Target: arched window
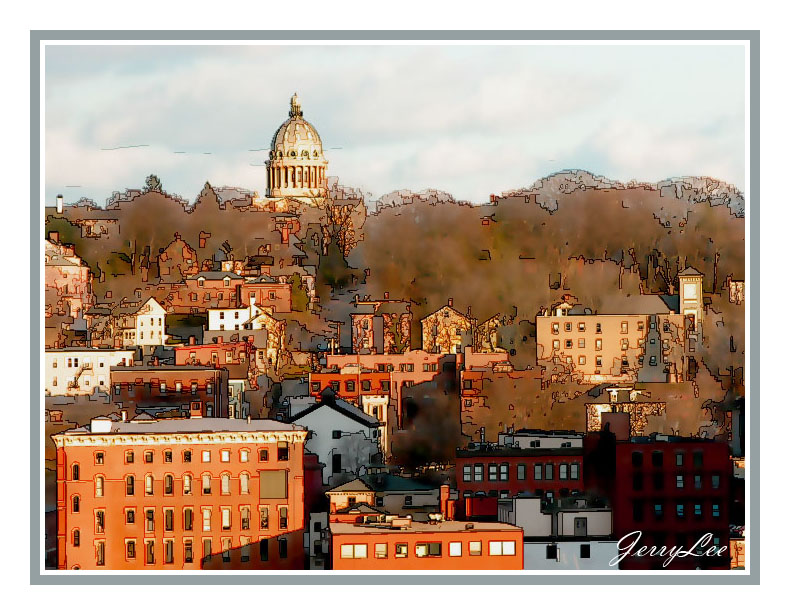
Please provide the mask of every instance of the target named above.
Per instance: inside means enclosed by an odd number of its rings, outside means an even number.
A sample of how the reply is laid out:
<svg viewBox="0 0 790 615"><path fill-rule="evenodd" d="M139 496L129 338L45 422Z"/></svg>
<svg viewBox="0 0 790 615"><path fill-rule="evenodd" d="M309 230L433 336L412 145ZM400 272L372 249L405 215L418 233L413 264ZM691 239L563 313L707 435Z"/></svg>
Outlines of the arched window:
<svg viewBox="0 0 790 615"><path fill-rule="evenodd" d="M79 464L75 463L72 466L72 480L76 481L80 480L80 469Z"/></svg>
<svg viewBox="0 0 790 615"><path fill-rule="evenodd" d="M145 495L153 495L154 487L153 475L149 474L145 476Z"/></svg>
<svg viewBox="0 0 790 615"><path fill-rule="evenodd" d="M268 449L262 448L260 449L259 450L259 461L262 462L268 461Z"/></svg>
<svg viewBox="0 0 790 615"><path fill-rule="evenodd" d="M183 495L191 495L192 491L192 476L189 474L185 474L183 477Z"/></svg>
<svg viewBox="0 0 790 615"><path fill-rule="evenodd" d="M104 476L95 476L95 497L104 497Z"/></svg>
<svg viewBox="0 0 790 615"><path fill-rule="evenodd" d="M125 478L126 484L126 495L130 496L134 495L134 476L130 475Z"/></svg>
<svg viewBox="0 0 790 615"><path fill-rule="evenodd" d="M211 494L211 476L208 474L202 474L202 491L204 495Z"/></svg>
<svg viewBox="0 0 790 615"><path fill-rule="evenodd" d="M246 472L242 472L240 476L240 494L249 494L249 476Z"/></svg>
<svg viewBox="0 0 790 615"><path fill-rule="evenodd" d="M224 473L221 476L221 495L230 495L230 474Z"/></svg>
<svg viewBox="0 0 790 615"><path fill-rule="evenodd" d="M173 495L174 487L174 480L172 475L166 474L164 478L164 491L165 495Z"/></svg>
<svg viewBox="0 0 790 615"><path fill-rule="evenodd" d="M80 511L80 499L78 495L74 495L72 498L72 512L75 513L79 513Z"/></svg>
<svg viewBox="0 0 790 615"><path fill-rule="evenodd" d="M78 529L74 529L72 533L72 542L73 546L78 547L80 546L80 530Z"/></svg>

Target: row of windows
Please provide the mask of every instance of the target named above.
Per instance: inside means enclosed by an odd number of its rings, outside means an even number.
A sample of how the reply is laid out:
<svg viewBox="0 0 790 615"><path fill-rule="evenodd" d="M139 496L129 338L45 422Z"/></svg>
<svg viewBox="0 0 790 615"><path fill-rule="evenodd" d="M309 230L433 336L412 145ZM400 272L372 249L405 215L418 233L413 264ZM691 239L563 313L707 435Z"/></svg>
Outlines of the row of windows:
<svg viewBox="0 0 790 615"><path fill-rule="evenodd" d="M623 320L620 324L620 333L627 334L629 329L629 323ZM551 326L553 334L559 334L560 330L560 322L553 322ZM577 330L580 332L586 332L586 323L582 322L577 322ZM571 322L565 322L562 329L566 332L571 332L573 328ZM595 334L602 334L602 324L599 322L595 324ZM637 331L644 331L644 322L640 320L637 324Z"/></svg>
<svg viewBox="0 0 790 615"><path fill-rule="evenodd" d="M690 516L698 520L703 519L705 506L701 503L690 503L687 508L686 503L675 503L675 517L680 520ZM633 504L633 521L641 521L644 519L644 503L636 500ZM664 503L657 502L653 504L653 516L655 520L663 520L665 517L665 510ZM715 502L710 504L710 518L717 519L721 517L721 505Z"/></svg>
<svg viewBox="0 0 790 615"><path fill-rule="evenodd" d="M189 532L194 531L195 519L194 507L183 507L180 514L181 530ZM241 530L250 530L252 525L252 506L239 506L238 521ZM256 520L256 526L262 530L270 529L270 506L261 504L258 508L258 516ZM175 531L175 508L163 508L161 514L165 531L170 532ZM144 508L144 532L154 532L156 527L156 508ZM277 520L275 525L276 529L284 530L288 528L288 505L281 505L276 507ZM220 526L222 530L232 530L232 507L220 507ZM94 534L103 534L105 530L106 510L94 510ZM204 532L212 531L212 506L200 507L202 523L201 527ZM124 525L135 525L137 517L137 508L126 508L123 512ZM80 536L80 530L76 529L72 531L72 542L73 546L79 546Z"/></svg>
<svg viewBox="0 0 790 615"><path fill-rule="evenodd" d="M277 449L277 461L285 461L289 459L288 442L278 442ZM105 465L105 451L95 451L94 460L95 465ZM239 452L239 462L244 463L249 462L251 450L242 448ZM220 451L220 461L224 463L231 463L231 452L228 448ZM258 462L269 461L269 452L267 448L259 448L258 453ZM146 464L154 463L154 450L143 451L143 459ZM80 480L80 466L77 462L71 465L72 473L72 480ZM173 451L165 449L162 453L163 463L173 463ZM125 463L130 464L135 463L135 451L127 450L124 455ZM212 450L202 450L201 455L201 462L210 463L212 458ZM192 463L192 450L182 450L182 463Z"/></svg>
<svg viewBox="0 0 790 615"><path fill-rule="evenodd" d="M166 382L160 382L157 387L161 393L165 393L169 391L182 392L183 386L181 382L175 382L173 386L169 388ZM199 387L197 383L194 382L190 384L190 392L192 395L196 395ZM114 384L114 392L117 396L121 394L122 385L118 384ZM207 394L213 394L213 387L212 383L207 383L205 389ZM131 393L134 392L135 385L130 383L127 386L127 391ZM153 389L155 385L152 383L146 383L143 386L147 385Z"/></svg>
<svg viewBox="0 0 790 615"><path fill-rule="evenodd" d="M175 477L171 474L165 474L162 481L162 491L164 495L175 495ZM239 495L250 494L250 474L243 472L238 476L239 488ZM219 476L220 484L220 494L225 495L231 495L231 473L224 473ZM105 486L106 480L104 476L99 475L94 477L94 492L96 497L103 497L105 493ZM192 495L194 478L191 474L184 474L181 478L183 495ZM201 475L201 494L206 495L212 494L212 475L206 473ZM124 479L127 496L135 496L136 484L139 480L133 475L127 475ZM150 496L154 495L155 480L153 475L149 474L143 478L145 495ZM71 497L74 504L72 512L79 512L79 495L75 495Z"/></svg>
<svg viewBox="0 0 790 615"><path fill-rule="evenodd" d="M651 460L653 467L662 467L664 462L664 451L651 451ZM637 467L642 467L644 463L644 453L641 451L633 451L631 456L632 466ZM694 451L692 455L693 463L694 467L702 467L704 460L703 451ZM680 451L675 453L675 466L683 466L687 458L686 452Z"/></svg>
<svg viewBox="0 0 790 615"><path fill-rule="evenodd" d="M632 478L633 489L637 491L642 490L644 485L644 475L641 473L635 473ZM655 489L664 489L664 473L654 473L652 482ZM675 474L675 488L682 489L686 487L686 476L682 473ZM694 474L689 484L693 484L694 489L702 489L703 485L703 476L700 474ZM717 473L710 475L710 486L714 489L719 489L721 484L721 476Z"/></svg>
<svg viewBox="0 0 790 615"><path fill-rule="evenodd" d="M510 463L488 463L487 481L509 481ZM467 464L463 466L463 482L484 482L484 464L478 463L473 465ZM558 465L558 480L578 480L580 476L580 463L563 463ZM533 468L533 480L554 480L554 463L534 463ZM517 464L517 480L527 480L527 464Z"/></svg>
<svg viewBox="0 0 790 615"><path fill-rule="evenodd" d="M356 392L356 380L346 380L344 383L345 392ZM372 381L369 379L363 379L360 381L362 391L368 391L372 390ZM313 381L311 384L311 389L314 394L321 391L323 384L319 381ZM387 380L379 380L379 386L382 391L386 392L390 390L390 382ZM340 381L330 381L329 386L336 392L340 392Z"/></svg>
<svg viewBox="0 0 790 615"><path fill-rule="evenodd" d="M442 542L415 543L413 555L418 558L431 557L442 557L443 546ZM488 556L512 556L516 554L516 541L488 541ZM368 559L368 544L343 544L340 548L340 559ZM389 545L385 543L376 543L374 546L373 557L377 559L385 559L389 557ZM463 542L448 542L447 554L451 557L459 557L463 555ZM479 556L483 554L482 541L470 541L467 548L469 556ZM396 543L393 554L395 558L405 558L409 557L408 543Z"/></svg>
<svg viewBox="0 0 790 615"><path fill-rule="evenodd" d="M152 565L157 563L157 557L162 557L161 561L166 564L173 564L175 556L175 539L163 539L161 552L157 555L156 540L143 540L143 556L145 565ZM105 540L99 540L94 542L96 566L106 566L107 547ZM240 557L242 562L250 562L251 546L251 537L239 537ZM124 546L126 561L134 561L138 558L137 539L126 539ZM184 563L192 563L194 559L194 548L192 538L183 539L182 555ZM232 537L221 537L222 562L231 562L231 551L234 547ZM202 557L204 562L209 562L215 554L211 538L203 538L202 543L203 548ZM259 558L261 562L269 561L269 538L260 538L258 548ZM286 538L277 538L279 559L284 559L288 557L288 547Z"/></svg>

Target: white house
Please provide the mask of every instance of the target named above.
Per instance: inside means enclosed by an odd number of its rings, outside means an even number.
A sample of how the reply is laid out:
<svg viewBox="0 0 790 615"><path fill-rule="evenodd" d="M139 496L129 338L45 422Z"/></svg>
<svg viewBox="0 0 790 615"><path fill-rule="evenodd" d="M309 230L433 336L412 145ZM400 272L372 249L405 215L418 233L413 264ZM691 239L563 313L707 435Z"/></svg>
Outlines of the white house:
<svg viewBox="0 0 790 615"><path fill-rule="evenodd" d="M498 503L498 521L522 527L524 534L524 570L610 570L618 568L609 564L618 554L617 541L613 539L612 510L606 507L588 507L588 502L582 497L543 509L540 497L513 497L500 499Z"/></svg>
<svg viewBox="0 0 790 615"><path fill-rule="evenodd" d="M120 365L133 366L135 351L126 350L85 348L66 348L45 351L45 395L81 395L92 394L95 389L106 392L110 391L110 367Z"/></svg>
<svg viewBox="0 0 790 615"><path fill-rule="evenodd" d="M119 309L119 314L121 323L119 328L122 336L124 346L159 346L164 345L166 339L165 330L166 309L152 297L139 306L135 305L124 306Z"/></svg>
<svg viewBox="0 0 790 615"><path fill-rule="evenodd" d="M328 388L323 392L320 401L289 417L286 422L306 427L311 433L305 444L305 451L318 455L318 461L324 464L322 479L326 485L332 476L344 473L358 474L373 462L373 457L380 452L380 423L374 418L355 406L335 397L334 391Z"/></svg>
<svg viewBox="0 0 790 615"><path fill-rule="evenodd" d="M246 322L261 312L261 308L253 304L252 306L243 306L235 308L212 308L207 310L208 314L208 329L214 331L222 331L243 330Z"/></svg>

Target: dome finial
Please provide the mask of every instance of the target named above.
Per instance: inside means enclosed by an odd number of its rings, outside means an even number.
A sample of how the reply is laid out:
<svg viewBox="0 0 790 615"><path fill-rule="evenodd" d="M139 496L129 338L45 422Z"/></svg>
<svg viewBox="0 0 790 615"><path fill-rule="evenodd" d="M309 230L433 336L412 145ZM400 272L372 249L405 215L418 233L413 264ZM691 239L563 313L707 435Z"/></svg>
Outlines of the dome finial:
<svg viewBox="0 0 790 615"><path fill-rule="evenodd" d="M289 114L289 117L302 117L301 103L296 92L295 92L291 99L291 106Z"/></svg>

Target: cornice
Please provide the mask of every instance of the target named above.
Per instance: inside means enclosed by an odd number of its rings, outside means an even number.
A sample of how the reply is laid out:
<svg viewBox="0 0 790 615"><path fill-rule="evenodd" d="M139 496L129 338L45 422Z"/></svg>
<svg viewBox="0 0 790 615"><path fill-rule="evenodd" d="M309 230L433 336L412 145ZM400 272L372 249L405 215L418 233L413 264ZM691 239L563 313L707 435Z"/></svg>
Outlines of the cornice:
<svg viewBox="0 0 790 615"><path fill-rule="evenodd" d="M280 442L296 443L305 442L307 431L267 431L265 432L231 432L197 433L139 434L98 433L94 434L53 434L52 438L57 447L76 446L92 447L107 446L131 446L223 444L266 444Z"/></svg>

